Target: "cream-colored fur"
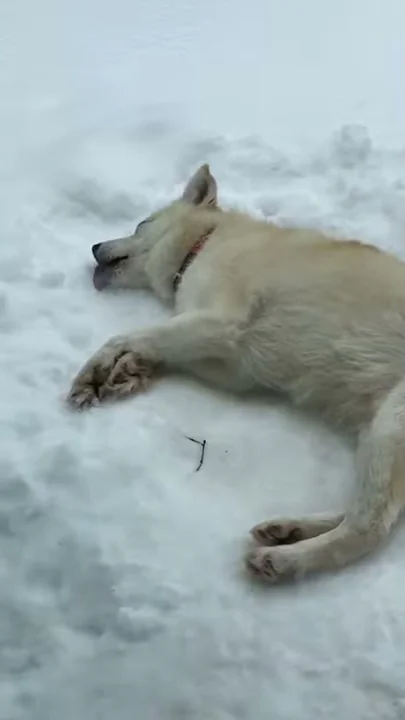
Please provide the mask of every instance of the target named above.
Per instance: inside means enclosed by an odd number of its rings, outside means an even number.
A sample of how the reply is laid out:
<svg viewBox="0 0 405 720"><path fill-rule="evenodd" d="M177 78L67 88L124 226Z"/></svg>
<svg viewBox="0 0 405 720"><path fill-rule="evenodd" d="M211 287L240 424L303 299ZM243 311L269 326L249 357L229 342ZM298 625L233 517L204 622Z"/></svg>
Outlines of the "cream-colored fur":
<svg viewBox="0 0 405 720"><path fill-rule="evenodd" d="M90 359L73 382L69 402L79 407L135 392L158 367L187 372L235 393L259 388L284 393L295 406L317 412L334 424L358 435L357 467L358 483L356 496L347 514L296 519L277 519L263 522L251 531L259 546L248 554L247 565L252 572L270 581L311 571L328 570L346 565L376 548L392 527L405 503L405 264L388 254L358 242L332 240L310 230L283 229L238 213L221 211L217 206L216 184L206 164L190 179L182 198L141 223L132 236L93 247L98 266L94 279L98 287L151 287L164 301L174 304L174 317L163 325L125 337L113 338ZM210 238L183 275L176 294L173 289L173 278L193 245L211 230Z"/></svg>

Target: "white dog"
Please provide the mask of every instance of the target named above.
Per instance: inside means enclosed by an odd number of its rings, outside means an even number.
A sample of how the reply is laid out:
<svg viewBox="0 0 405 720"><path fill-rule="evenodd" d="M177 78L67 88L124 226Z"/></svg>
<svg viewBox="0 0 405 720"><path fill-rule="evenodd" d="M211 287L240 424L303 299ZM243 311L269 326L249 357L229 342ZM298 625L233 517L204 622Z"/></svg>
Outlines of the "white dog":
<svg viewBox="0 0 405 720"><path fill-rule="evenodd" d="M202 166L190 180L181 199L140 222L134 235L92 247L97 264L93 279L96 288L151 288L161 299L175 306L172 320L148 331L111 339L89 360L75 379L68 399L76 407L94 404L106 398L129 395L144 385L157 368L189 372L210 383L237 392L261 388L284 393L295 406L320 413L327 420L358 435L357 469L358 483L356 499L345 514L265 521L250 531L259 545L247 555L247 567L254 573L270 582L309 571L328 570L343 566L372 551L385 538L405 505L405 264L386 253L358 242L330 239L309 230L285 229L233 212L221 211L217 205L217 187L207 164Z"/></svg>

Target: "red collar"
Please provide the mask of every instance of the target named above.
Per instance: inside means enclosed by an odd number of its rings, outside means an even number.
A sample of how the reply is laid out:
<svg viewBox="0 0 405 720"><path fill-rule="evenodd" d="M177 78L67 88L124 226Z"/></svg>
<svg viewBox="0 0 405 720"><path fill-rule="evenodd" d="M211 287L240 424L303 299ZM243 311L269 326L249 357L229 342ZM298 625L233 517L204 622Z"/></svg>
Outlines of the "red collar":
<svg viewBox="0 0 405 720"><path fill-rule="evenodd" d="M190 251L185 256L180 266L178 271L174 274L173 279L173 288L174 292L176 292L184 274L187 269L198 254L204 247L207 240L208 240L214 229L215 228L211 228L207 231L206 231L192 247Z"/></svg>

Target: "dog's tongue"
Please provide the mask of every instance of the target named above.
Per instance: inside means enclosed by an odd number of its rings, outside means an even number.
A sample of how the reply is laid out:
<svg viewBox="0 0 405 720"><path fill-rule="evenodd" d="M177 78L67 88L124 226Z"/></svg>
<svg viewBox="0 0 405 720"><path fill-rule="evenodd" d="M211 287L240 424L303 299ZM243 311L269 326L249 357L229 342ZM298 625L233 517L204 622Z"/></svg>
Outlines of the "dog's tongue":
<svg viewBox="0 0 405 720"><path fill-rule="evenodd" d="M97 265L94 270L93 277L93 283L95 288L99 291L103 290L108 284L110 280L113 273L113 267L109 265Z"/></svg>

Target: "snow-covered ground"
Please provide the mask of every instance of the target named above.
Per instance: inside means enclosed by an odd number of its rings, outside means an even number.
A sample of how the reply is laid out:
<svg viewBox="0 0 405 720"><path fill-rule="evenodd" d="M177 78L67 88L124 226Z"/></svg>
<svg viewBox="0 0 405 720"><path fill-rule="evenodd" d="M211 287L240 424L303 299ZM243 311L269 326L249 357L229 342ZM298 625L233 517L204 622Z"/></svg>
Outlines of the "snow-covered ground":
<svg viewBox="0 0 405 720"><path fill-rule="evenodd" d="M203 4L185 0L3 0L0 6L0 396L0 720L8 720L336 720L398 720L405 716L404 657L405 607L404 526L379 555L343 573L282 587L262 589L249 584L240 564L250 526L268 517L342 507L349 501L353 480L352 453L338 437L272 404L226 398L183 379L161 381L149 394L123 404L76 416L62 402L73 374L93 350L113 333L158 321L166 313L150 296L96 294L90 282L90 244L129 231L149 210L172 196L200 162L209 161L218 181L222 201L281 222L305 224L374 242L404 256L405 8L402 0L206 0ZM196 475L199 451L185 436L207 439L206 463Z"/></svg>

